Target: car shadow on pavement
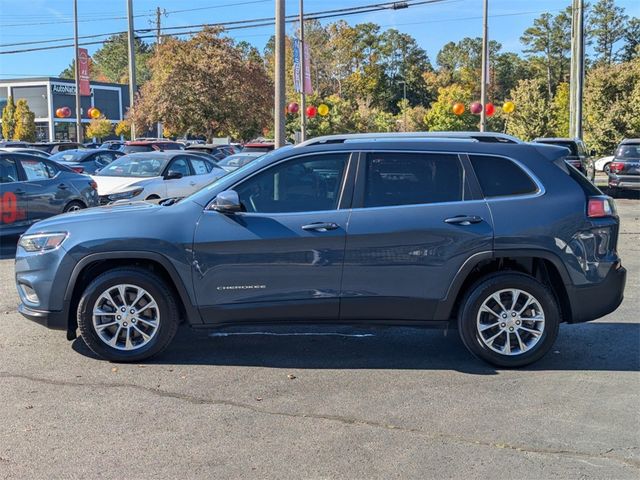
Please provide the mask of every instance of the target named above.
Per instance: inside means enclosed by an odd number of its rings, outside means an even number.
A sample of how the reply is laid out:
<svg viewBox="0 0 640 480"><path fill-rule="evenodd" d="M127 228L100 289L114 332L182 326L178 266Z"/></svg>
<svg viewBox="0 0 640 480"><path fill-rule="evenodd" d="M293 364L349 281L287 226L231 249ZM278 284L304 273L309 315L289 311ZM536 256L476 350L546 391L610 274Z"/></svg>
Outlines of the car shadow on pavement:
<svg viewBox="0 0 640 480"><path fill-rule="evenodd" d="M222 330L214 333L181 328L170 347L161 355L148 361L152 364L197 365L311 369L373 369L450 370L479 375L495 375L499 370L473 357L462 344L455 330L449 330L445 336L443 330L400 328L386 328L356 329L345 327L271 327L267 330L256 327L253 331ZM577 325L562 325L559 338L552 349L543 359L525 369L531 370L584 371L640 371L640 323L598 323ZM73 349L84 355L96 358L79 337L73 344Z"/></svg>
<svg viewBox="0 0 640 480"><path fill-rule="evenodd" d="M17 245L17 239L14 241L11 239L0 238L0 260L11 259L15 258Z"/></svg>

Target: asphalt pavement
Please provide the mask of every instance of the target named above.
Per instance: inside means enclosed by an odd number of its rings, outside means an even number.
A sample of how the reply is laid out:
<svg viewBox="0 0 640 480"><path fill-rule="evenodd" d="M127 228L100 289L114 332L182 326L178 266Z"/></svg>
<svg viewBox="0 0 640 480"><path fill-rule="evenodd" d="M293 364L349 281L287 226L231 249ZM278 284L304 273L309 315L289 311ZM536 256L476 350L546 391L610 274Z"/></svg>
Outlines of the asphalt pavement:
<svg viewBox="0 0 640 480"><path fill-rule="evenodd" d="M319 329L280 327L259 335L212 335L183 328L164 355L146 364L116 365L96 359L80 339L68 343L63 332L49 331L17 314L12 258L0 259L0 478L180 478L290 478L631 479L640 479L640 202L631 198L616 200L623 221L619 249L628 273L625 301L616 312L597 321L578 325L563 325L553 350L534 366L517 370L495 369L471 357L453 331L406 329ZM3 256L12 257L10 246Z"/></svg>

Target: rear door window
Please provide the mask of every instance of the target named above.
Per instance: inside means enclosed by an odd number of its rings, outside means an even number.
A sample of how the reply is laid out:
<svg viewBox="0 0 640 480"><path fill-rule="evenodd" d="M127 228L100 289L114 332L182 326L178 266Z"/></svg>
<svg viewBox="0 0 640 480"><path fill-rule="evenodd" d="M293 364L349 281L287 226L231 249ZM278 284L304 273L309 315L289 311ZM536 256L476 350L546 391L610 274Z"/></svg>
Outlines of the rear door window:
<svg viewBox="0 0 640 480"><path fill-rule="evenodd" d="M485 197L496 197L522 195L534 193L538 191L538 187L525 171L514 162L512 160L502 157L487 155L469 155L469 157Z"/></svg>
<svg viewBox="0 0 640 480"><path fill-rule="evenodd" d="M364 207L376 207L425 204L460 201L464 199L464 178L462 166L457 155L434 153L407 153L382 152L367 154L364 194Z"/></svg>
<svg viewBox="0 0 640 480"><path fill-rule="evenodd" d="M55 176L57 172L54 168L46 164L44 161L32 159L26 160L20 160L20 161L28 181L32 181L45 180L51 178Z"/></svg>

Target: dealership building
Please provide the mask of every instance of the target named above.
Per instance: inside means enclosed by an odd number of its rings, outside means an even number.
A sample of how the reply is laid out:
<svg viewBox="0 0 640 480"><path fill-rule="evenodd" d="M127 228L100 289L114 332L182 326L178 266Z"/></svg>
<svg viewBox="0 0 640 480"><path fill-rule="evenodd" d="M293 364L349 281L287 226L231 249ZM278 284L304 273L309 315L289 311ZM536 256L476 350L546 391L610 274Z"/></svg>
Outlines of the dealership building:
<svg viewBox="0 0 640 480"><path fill-rule="evenodd" d="M76 128L75 97L76 89L74 80L49 77L39 77L37 78L11 79L0 80L0 112L6 104L8 96L12 96L15 103L19 99L26 99L30 110L34 112L36 125L36 135L38 141L66 140L76 141ZM89 124L88 110L92 107L97 108L105 118L115 124L122 120L129 107L129 98L128 85L91 81L90 86L91 96L81 96L81 115L82 123ZM56 110L63 107L68 107L71 111L71 115L66 118L58 118L55 114Z"/></svg>

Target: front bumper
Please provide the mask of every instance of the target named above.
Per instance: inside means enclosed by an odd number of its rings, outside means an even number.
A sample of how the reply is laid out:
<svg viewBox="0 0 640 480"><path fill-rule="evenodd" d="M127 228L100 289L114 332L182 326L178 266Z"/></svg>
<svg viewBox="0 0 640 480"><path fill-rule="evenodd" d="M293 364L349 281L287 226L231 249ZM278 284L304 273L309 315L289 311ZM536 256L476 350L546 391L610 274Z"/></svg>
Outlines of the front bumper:
<svg viewBox="0 0 640 480"><path fill-rule="evenodd" d="M18 312L28 319L48 328L58 330L68 330L68 315L64 312L47 311L35 310L27 306L22 302L18 307Z"/></svg>
<svg viewBox="0 0 640 480"><path fill-rule="evenodd" d="M567 286L568 297L571 305L572 315L571 323L579 323L594 320L602 317L616 310L623 300L624 291L626 280L626 269L618 264L617 267L612 268L603 281L596 285L579 287L571 286Z"/></svg>

